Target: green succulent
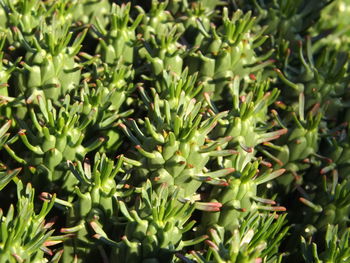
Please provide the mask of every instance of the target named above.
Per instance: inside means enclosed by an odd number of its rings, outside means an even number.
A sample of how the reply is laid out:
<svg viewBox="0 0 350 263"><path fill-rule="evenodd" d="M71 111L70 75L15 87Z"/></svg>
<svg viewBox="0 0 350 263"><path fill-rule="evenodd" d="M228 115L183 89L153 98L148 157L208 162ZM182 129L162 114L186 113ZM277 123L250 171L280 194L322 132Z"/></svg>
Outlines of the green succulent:
<svg viewBox="0 0 350 263"><path fill-rule="evenodd" d="M321 263L342 262L346 262L350 259L349 238L349 229L346 229L341 235L338 231L338 225L327 225L327 231L325 235L325 244L324 248L320 251L320 249L311 239L307 241L302 237L301 240L301 251L304 259L306 263Z"/></svg>
<svg viewBox="0 0 350 263"><path fill-rule="evenodd" d="M76 102L70 106L70 95L66 96L62 107L55 107L50 100L45 100L39 95L37 98L39 108L30 107L29 112L30 112L31 124L22 120L18 120L21 129L15 137L8 141L5 148L10 156L16 161L29 166L29 170L36 175L34 181L39 185L43 186L45 181L47 191L53 186L53 182L61 181L63 188L67 187L70 188L75 181L63 176L66 174L65 163L66 160L82 160L87 153L99 147L104 141L103 137L90 140L82 144L85 137L85 130L94 117L95 111L91 110L88 116L84 117L82 113L83 104ZM29 151L24 153L24 156L20 156L9 147L13 144L19 139Z"/></svg>
<svg viewBox="0 0 350 263"><path fill-rule="evenodd" d="M3 51L6 40L6 34L4 33L0 33L0 95L1 103L5 103L8 96L9 96L8 89L8 85L9 87L8 81L11 76L11 74L16 68L16 64L19 62L20 58L15 61L15 63L10 63L12 62L4 58L4 53Z"/></svg>
<svg viewBox="0 0 350 263"><path fill-rule="evenodd" d="M229 228L229 229L216 225L209 229L210 239L206 240L207 248L204 252L200 251L191 251L188 256L185 257L180 254L177 256L184 262L188 263L192 262L205 263L209 263L213 262L220 263L231 262L229 263L242 262L252 263L261 262L282 262L283 254L278 252L279 245L288 231L288 227L285 226L285 215L279 216L277 220L275 220L274 215L260 215L257 213L252 213L244 219L241 225L234 228Z"/></svg>
<svg viewBox="0 0 350 263"><path fill-rule="evenodd" d="M321 112L318 111L318 105L316 105L308 112L306 120L301 106L299 112L299 118L295 112L291 112L285 119L289 124L284 127L288 127L288 133L273 143L271 142L265 142L263 146L265 149L269 149L269 151L261 150L262 153L276 163L274 167L286 169L286 174L275 181L278 185L283 185L283 191L288 192L286 193L293 191L296 185L300 185L303 180L302 176L312 165L317 164L319 160L330 160L318 154L318 149L320 141L320 135L319 126L323 116ZM275 115L278 116L277 111L275 111ZM294 126L292 129L290 125ZM281 125L285 126L282 122Z"/></svg>
<svg viewBox="0 0 350 263"><path fill-rule="evenodd" d="M145 43L143 47L139 49L139 54L141 58L145 58L147 62L151 64L151 70L156 76L162 74L164 70L173 72L174 74L181 75L183 68L183 57L186 57L185 47L178 42L178 40L182 34L182 33L176 25L169 30L165 29L166 32L162 35L158 36L150 35L149 43Z"/></svg>
<svg viewBox="0 0 350 263"><path fill-rule="evenodd" d="M219 212L213 213L203 213L202 224L204 228L216 224L226 228L232 228L240 225L243 217L247 214L258 210L263 211L284 211L287 209L281 206L277 206L275 201L268 199L259 197L257 189L258 185L268 182L280 176L284 173L284 169L273 171L270 169L259 175L259 163L257 160L256 162L247 164L242 171L236 170L227 180L229 185L223 186L215 186L210 192L208 199L211 202L218 202L222 204L222 207Z"/></svg>
<svg viewBox="0 0 350 263"><path fill-rule="evenodd" d="M137 31L144 39L149 40L151 35L166 36L167 32L168 32L174 27L175 23L174 19L170 12L166 10L168 3L168 1L151 0L150 6L145 6L150 9L147 13L140 5L135 7L141 15L143 13L143 19Z"/></svg>
<svg viewBox="0 0 350 263"><path fill-rule="evenodd" d="M348 221L349 211L349 205L348 201L350 197L348 187L350 183L346 180L338 183L338 176L335 170L332 177L332 181L328 183L326 177L323 178L323 185L318 187L311 187L313 191L305 192L304 197L298 199L308 207L305 214L306 214L304 225L306 225L305 230L304 228L305 235L310 235L317 231L324 232L328 224L337 225L343 230L347 225L346 222Z"/></svg>
<svg viewBox="0 0 350 263"><path fill-rule="evenodd" d="M9 0L0 0L0 8L2 15L0 30L3 31L7 31L9 27L18 27L26 37L30 35L41 26L42 23L44 23L47 16L51 15L52 11L45 3L39 0L28 0L30 1L17 0L13 1Z"/></svg>
<svg viewBox="0 0 350 263"><path fill-rule="evenodd" d="M325 150L321 152L326 158L330 158L328 164L321 169L321 174L326 174L335 170L339 175L340 179L347 179L349 172L349 157L348 159L349 151L349 136L348 138L349 131L349 126L347 123L343 123L343 124L333 130L328 131L329 134L324 140L326 144ZM329 135L334 131L336 131L335 135Z"/></svg>
<svg viewBox="0 0 350 263"><path fill-rule="evenodd" d="M103 26L107 25L109 21L107 17L108 17L111 4L108 0L69 0L69 5L72 6L70 12L74 20L87 24L91 23L95 24L99 24Z"/></svg>
<svg viewBox="0 0 350 263"><path fill-rule="evenodd" d="M252 0L251 2L254 9L258 11L260 23L268 26L266 33L273 35L277 42L283 39L290 41L300 40L311 26L320 18L321 12L326 6L332 2L332 0L313 1L297 0L298 1L290 0L280 2L276 1Z"/></svg>
<svg viewBox="0 0 350 263"><path fill-rule="evenodd" d="M42 37L31 36L28 41L24 39L21 32L18 28L14 28L15 34L21 43L27 50L24 60L20 64L23 66L17 72L15 91L16 96L24 96L27 102L35 101L37 96L39 95L47 99L52 99L56 103L69 92L76 88L79 85L81 73L80 65L76 62L74 57L79 51L83 40L87 32L87 29L78 34L73 43L68 45L74 33L69 29L69 23L62 26L53 24L44 26Z"/></svg>
<svg viewBox="0 0 350 263"><path fill-rule="evenodd" d="M109 13L111 26L108 30L104 29L101 25L97 24L96 27L100 35L99 40L99 44L97 47L96 52L101 54L101 59L108 64L112 64L121 59L126 65L131 65L134 61L136 46L136 29L141 21L144 15L140 13L134 21L133 21L130 15L131 4L129 2L128 4L119 6L120 5L113 4Z"/></svg>
<svg viewBox="0 0 350 263"><path fill-rule="evenodd" d="M235 154L235 151L227 150L215 150L227 142L230 137L207 141L208 135L215 126L218 120L225 116L226 112L210 116L203 120L201 103L195 100L193 95L198 93L201 87L196 88L192 85L195 81L195 76L189 76L186 80L187 72L180 77L172 76L176 82L171 82L167 93L158 93L153 88L153 102L142 86L138 89L148 111L148 116L142 120L130 119L124 123L119 125L135 146L136 151L134 159L138 159L143 165L134 171L133 185L148 179L159 185L165 182L171 186L181 187L179 196L192 199L204 181L210 184L226 184L220 178L235 170L231 168L210 171L205 167L211 157L225 156Z"/></svg>
<svg viewBox="0 0 350 263"><path fill-rule="evenodd" d="M322 10L321 17L320 19L312 31L313 35L320 36L320 40L319 43L335 46L337 50L346 50L349 46L350 28L348 24L348 16L350 13L350 8L349 10L350 2L347 0L336 0L331 2L327 7Z"/></svg>
<svg viewBox="0 0 350 263"><path fill-rule="evenodd" d="M131 175L125 172L121 167L127 163L138 166L141 164L136 161L130 160L124 156L120 156L116 166L113 160L108 159L105 154L101 155L97 153L93 161L93 166L91 166L89 160L85 159L83 163L79 162L75 163L67 161L70 172L76 179L76 183L74 187L74 192L70 194L67 201L56 199L56 204L66 208L67 218L67 227L60 230L63 233L75 234L75 238L64 243L63 262L69 262L75 255L80 262L83 262L95 253L97 253L95 247L96 243L90 236L88 223L92 220L98 218L100 222L104 224L106 228L112 228L111 219L119 213L119 208L115 198L127 196L133 193L133 189L128 190L126 186L126 181ZM49 199L53 196L48 193L41 194ZM119 223L117 219L114 220Z"/></svg>
<svg viewBox="0 0 350 263"><path fill-rule="evenodd" d="M83 74L84 78L83 84L79 88L75 90L74 98L82 104L82 115L86 118L90 118L91 112L95 112L89 127L87 136L93 136L97 133L106 138L106 142L103 146L104 151L109 151L116 150L122 144L121 135L121 131L116 127L121 118L126 117L135 112L131 107L133 101L130 96L136 88L132 82L134 78L134 72L130 66L125 66L120 59L116 65L111 66L98 60L92 64L96 74ZM94 58L87 57L92 60Z"/></svg>
<svg viewBox="0 0 350 263"><path fill-rule="evenodd" d="M3 262L48 262L48 256L54 253L47 247L61 243L69 237L69 235L57 236L53 236L54 230L48 230L54 225L50 222L45 223L45 218L51 209L54 203L54 196L52 201L48 202L44 202L39 213L36 213L34 209L34 190L29 183L24 189L22 182L18 180L17 185L17 190L18 202L16 208L16 215L14 205L11 205L7 213L0 212L1 227L0 238L0 260ZM58 262L63 251L59 251L51 260L50 262Z"/></svg>
<svg viewBox="0 0 350 263"><path fill-rule="evenodd" d="M299 42L298 58L303 66L297 69L288 63L290 62L287 60L284 65L286 77L278 70L276 71L282 81L288 86L292 88L291 92L286 96L282 97L281 101L292 103L299 98L299 104L304 102L307 112L316 104L320 104L326 118L331 120L337 118L337 114L346 106L346 89L349 76L349 69L347 60L350 55L346 52L342 52L329 47L321 47L319 51L314 50L315 47L311 45L311 39L307 37L306 46L306 54L307 60L304 56L302 42ZM300 101L301 93L305 97L303 102ZM312 55L319 52L321 53L315 58ZM296 109L299 105L295 104Z"/></svg>
<svg viewBox="0 0 350 263"><path fill-rule="evenodd" d="M254 30L255 19L250 12L244 13L239 9L230 16L227 8L223 8L222 25L217 28L213 25L207 31L204 27L200 30L204 37L201 43L196 43L197 47L189 55L185 63L189 66L190 75L195 72L199 72L199 82L203 83L205 92L214 93L213 97L214 101L219 100L225 101L226 87L235 80L233 79L238 76L247 83L254 80L257 73L273 63L273 60L267 60L273 52L273 49L260 57L257 53L258 48L266 41L268 37L263 35L264 31L256 32Z"/></svg>
<svg viewBox="0 0 350 263"><path fill-rule="evenodd" d="M230 93L232 100L229 113L223 119L219 121L218 125L214 131L219 136L229 136L233 138L228 143L228 147L237 150L238 154L223 158L220 162L220 166L225 167L232 167L239 171L243 170L246 164L256 159L256 154L261 148L261 144L277 139L282 135L286 133L287 129L282 129L266 132L272 128L269 122L268 108L277 98L279 95L278 89L269 90L269 81L254 85L251 91L246 93L240 90L240 79L236 78L230 87ZM206 101L216 115L218 113L218 109L212 101L209 94L205 94Z"/></svg>
<svg viewBox="0 0 350 263"><path fill-rule="evenodd" d="M2 159L0 159L0 191L15 178L19 174L22 169L23 168L19 168L12 170L7 169L6 165L4 164ZM11 134L7 132L10 128L12 123L11 120L9 120L1 126L0 131L0 151L5 145L5 148L10 135Z"/></svg>
<svg viewBox="0 0 350 263"><path fill-rule="evenodd" d="M203 7L203 2L196 2L189 4L188 3L185 12L187 14L179 18L183 21L183 25L185 29L184 35L186 39L192 46L196 46L200 45L207 35L206 32L210 31L210 20L215 14L214 10Z"/></svg>
<svg viewBox="0 0 350 263"><path fill-rule="evenodd" d="M183 203L178 200L179 190L171 191L166 184L162 184L157 192L153 190L151 182L147 181L143 187L137 190L140 194L139 202L135 204L133 209L128 208L127 204L119 200L119 207L126 220L125 231L119 242L110 239L98 223L92 220L91 225L96 233L94 237L112 246L111 261L120 260L123 262L171 262L174 257L175 253L185 247L194 245L201 242L206 239L206 236L201 236L188 240L184 240L185 233L191 230L196 221L190 221L191 215L196 207L188 201Z"/></svg>
<svg viewBox="0 0 350 263"><path fill-rule="evenodd" d="M0 0L0 262L61 262L66 263L93 262L188 263L241 262L257 263L304 262L349 262L348 248L350 204L349 157L350 88L349 39L350 26L348 0L229 0L144 0ZM35 199L34 188L43 203ZM11 204L17 202L17 213Z"/></svg>

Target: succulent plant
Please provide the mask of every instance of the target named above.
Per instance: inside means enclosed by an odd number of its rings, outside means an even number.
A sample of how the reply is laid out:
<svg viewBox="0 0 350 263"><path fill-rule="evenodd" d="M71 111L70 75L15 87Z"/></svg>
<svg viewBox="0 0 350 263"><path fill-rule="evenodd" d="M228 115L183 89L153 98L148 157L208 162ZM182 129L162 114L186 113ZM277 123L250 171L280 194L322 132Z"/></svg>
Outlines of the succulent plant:
<svg viewBox="0 0 350 263"><path fill-rule="evenodd" d="M296 69L286 61L284 66L287 78L278 70L275 70L279 76L288 86L292 88L291 93L282 100L287 101L292 101L299 97L302 93L304 97L305 110L309 110L316 104L321 104L321 109L324 113L324 117L331 120L337 118L337 114L346 107L346 89L349 76L349 69L347 59L349 55L347 52L343 52L326 47L320 48L321 55L317 56L317 60L315 62L311 51L315 48L311 44L311 39L307 37L306 44L306 54L307 60L304 56L302 42L299 42L298 58L301 60L302 67ZM300 98L298 103L301 103Z"/></svg>
<svg viewBox="0 0 350 263"><path fill-rule="evenodd" d="M217 28L213 25L207 31L203 26L200 31L205 37L201 43L196 43L196 45L200 45L198 50L194 49L189 55L187 62L190 73L199 72L199 81L203 83L205 92L214 92L214 100L222 99L226 91L224 88L237 76L246 80L246 84L252 77L254 80L256 72L272 64L274 61L268 60L274 49L262 56L257 55L256 50L267 40L267 36L263 35L263 30L256 32L253 31L255 20L251 12L243 13L240 9L230 16L227 8L224 8L222 17L221 26Z"/></svg>
<svg viewBox="0 0 350 263"><path fill-rule="evenodd" d="M312 33L319 37L319 43L327 43L327 46L331 44L341 50L347 50L349 43L350 29L346 18L350 12L349 5L349 1L345 0L341 1L337 0L331 2L327 7L322 10L320 19L317 23L312 31ZM328 19L331 17L335 18L337 19Z"/></svg>
<svg viewBox="0 0 350 263"><path fill-rule="evenodd" d="M242 219L247 213L251 213L258 210L263 211L285 211L287 208L280 206L273 206L277 203L275 201L257 196L258 195L257 190L258 185L259 185L274 179L284 173L284 168L276 171L268 170L260 175L258 170L259 162L257 161L253 163L249 163L240 171L236 171L232 174L231 178L227 179L229 185L223 186L215 186L210 192L208 199L211 202L218 202L222 204L222 208L217 212L208 214L203 212L202 226L206 228L215 224L222 226L228 229L239 226Z"/></svg>
<svg viewBox="0 0 350 263"><path fill-rule="evenodd" d="M215 262L221 263L228 262L249 262L253 263L258 262L281 262L283 256L276 253L279 244L288 230L288 227L285 227L285 216L281 216L275 221L274 215L260 215L256 213L252 213L247 216L239 227L227 229L223 227L215 225L213 228L209 229L210 239L204 241L206 242L208 248L203 251L191 251L188 257L184 257L179 253L178 257L187 263L194 262L204 263Z"/></svg>
<svg viewBox="0 0 350 263"><path fill-rule="evenodd" d="M22 129L18 132L17 137L8 142L5 148L9 154L18 162L22 164L28 165L30 171L37 174L35 181L43 186L43 181L49 187L51 182L65 181L64 185L69 188L74 181L64 177L65 171L65 161L68 160L78 159L82 160L86 154L100 146L104 140L102 137L91 140L84 146L82 145L85 135L85 129L93 119L95 112L91 110L87 117L82 116L82 104L77 102L70 106L70 95L66 96L62 107L57 108L53 106L51 100L45 100L39 94L37 100L39 104L39 109L33 107L28 111L30 112L31 124L27 123L22 120L18 120L19 124ZM12 150L9 145L16 143L18 137L29 151L21 157Z"/></svg>
<svg viewBox="0 0 350 263"><path fill-rule="evenodd" d="M82 105L82 115L86 118L91 119L90 127L87 136L95 136L97 132L101 136L106 138L106 142L102 148L107 151L115 150L122 144L121 135L121 131L116 127L121 118L126 117L135 112L131 107L133 101L130 96L135 89L135 85L131 82L134 78L134 72L130 66L125 66L121 59L115 65L111 66L98 60L92 63L93 67L96 72L94 74L86 73L83 74L84 79L82 85L72 94ZM80 54L83 56L89 58L90 61L95 60L86 54ZM94 113L92 119L91 118L91 113Z"/></svg>
<svg viewBox="0 0 350 263"><path fill-rule="evenodd" d="M325 235L325 247L321 252L316 243L311 242L313 240L307 241L302 237L302 243L301 248L304 260L308 263L315 262L319 263L324 262L345 262L349 260L350 255L350 251L348 247L349 245L349 229L345 230L341 235L338 231L338 227L333 225L327 225L327 231Z"/></svg>
<svg viewBox="0 0 350 263"><path fill-rule="evenodd" d="M149 44L145 42L144 47L140 48L139 53L141 58L146 58L146 61L151 64L152 68L151 72L154 72L155 75L161 75L164 70L170 71L181 76L183 64L183 57L186 56L185 49L178 41L182 33L177 26L173 26L171 30L165 29L164 35L156 36L152 35L151 34Z"/></svg>
<svg viewBox="0 0 350 263"><path fill-rule="evenodd" d="M7 96L9 96L8 87L9 86L8 81L10 77L12 72L16 69L16 65L19 61L21 59L19 59L14 63L12 63L4 58L4 53L3 51L6 40L6 34L4 33L0 33L0 91L1 101L5 101Z"/></svg>
<svg viewBox="0 0 350 263"><path fill-rule="evenodd" d="M35 101L38 94L47 99L53 99L55 104L61 98L79 85L81 70L79 64L75 62L74 57L79 51L87 29L81 32L75 39L72 45L68 45L72 37L73 33L67 25L61 26L55 26L54 22L52 25L45 25L45 29L43 35L38 37L33 36L28 40L24 39L21 31L17 28L13 29L15 34L19 41L27 50L24 61L20 62L22 66L17 73L16 86L16 96L24 96L27 102Z"/></svg>
<svg viewBox="0 0 350 263"><path fill-rule="evenodd" d="M99 42L96 52L101 54L102 60L107 63L112 64L121 59L127 65L131 65L134 61L134 55L136 48L136 29L144 16L140 13L134 22L131 20L130 13L131 4L129 3L121 6L113 4L109 13L111 24L109 29L107 30L97 23L96 27L100 35Z"/></svg>
<svg viewBox="0 0 350 263"><path fill-rule="evenodd" d="M348 199L350 196L348 189L349 182L346 180L338 182L338 174L334 170L331 183L327 183L327 178L323 176L323 186L315 187L313 192L309 192L305 191L304 197L299 198L301 202L308 206L306 213L306 215L312 213L312 216L306 216L305 225L307 224L306 228L312 231L304 230L307 234L311 234L316 231L324 232L328 224L337 225L342 229L346 228L346 223L349 213L349 209Z"/></svg>
<svg viewBox="0 0 350 263"><path fill-rule="evenodd" d="M222 138L215 141L206 142L208 134L215 126L217 121L228 113L222 112L214 116L210 116L206 119L202 121L201 107L201 103L196 101L193 97L201 87L195 88L193 85L195 76L186 78L186 71L179 80L177 76L173 77L176 82L170 83L169 92L159 94L153 89L153 102L142 86L138 88L149 113L145 119L139 122L142 128L139 127L136 120L130 119L124 124L120 124L119 126L134 144L137 151L136 157L143 164L139 169L135 169L135 176L139 176L133 180L146 181L144 180L149 179L156 184L166 183L180 188L179 196L192 199L203 182L218 184L226 183L219 178L224 176L235 170L231 168L227 168L216 171L208 171L205 167L211 156L223 156L235 154L235 151L227 150L217 151L216 148L226 143L229 138ZM162 95L167 98L161 98Z"/></svg>
<svg viewBox="0 0 350 263"><path fill-rule="evenodd" d="M320 17L321 10L333 1L332 0L312 1L307 1L301 0L295 1L289 0L282 2L272 2L261 0L251 0L252 4L259 14L259 18L263 21L260 23L268 25L268 29L267 33L272 34L277 41L284 39L291 41L300 40L307 31ZM284 23L279 23L280 19L282 19Z"/></svg>
<svg viewBox="0 0 350 263"><path fill-rule="evenodd" d="M197 263L232 262L273 263L288 262L348 262L349 210L350 187L349 172L350 69L348 0L290 0L280 1L254 0L244 1L202 0L131 0L0 0L0 225L0 262L152 262ZM35 199L34 190L39 194L41 201ZM17 202L17 215L13 205Z"/></svg>
<svg viewBox="0 0 350 263"><path fill-rule="evenodd" d="M12 170L7 169L6 165L4 164L2 159L0 159L0 191L17 176L22 169L23 168L19 168ZM6 145L7 140L9 139L10 133L7 133L7 132L11 126L11 120L8 120L6 123L1 126L0 131L0 150L2 149L4 145Z"/></svg>
<svg viewBox="0 0 350 263"><path fill-rule="evenodd" d="M228 143L229 147L237 150L238 154L224 158L220 164L223 167L232 167L239 171L243 170L246 164L256 159L256 154L259 150L260 145L276 139L287 132L286 128L268 132L272 128L269 123L268 108L277 98L279 95L278 89L269 90L269 81L264 82L254 85L251 91L241 91L240 86L241 81L237 76L229 87L232 100L227 116L220 120L216 130L217 136L229 136L233 138ZM206 93L205 96L206 101L214 113L218 114L218 109L211 99L210 94Z"/></svg>
<svg viewBox="0 0 350 263"><path fill-rule="evenodd" d="M65 208L67 215L66 227L62 228L59 232L69 234L74 234L75 238L65 242L63 258L64 262L70 262L71 258L76 257L79 262L83 262L96 252L94 248L96 242L91 238L88 225L90 221L98 218L101 223L111 228L110 219L119 213L119 208L116 199L121 197L130 195L133 191L132 189L128 190L126 185L126 181L130 174L120 175L123 171L122 167L123 163L135 165L141 165L136 161L131 160L121 155L115 167L113 160L108 159L105 154L101 155L97 153L93 161L93 168L90 164L89 160L85 159L83 163L81 162L74 163L68 160L67 162L71 174L76 178L76 183L74 186L74 192L69 195L67 201L56 198L56 204ZM45 192L41 194L42 198L51 200L53 198L50 193ZM119 222L116 218L114 222Z"/></svg>
<svg viewBox="0 0 350 263"><path fill-rule="evenodd" d="M284 185L284 191L289 192L295 189L296 185L300 185L302 181L302 175L313 163L317 163L317 160L324 160L329 161L329 159L318 154L318 150L320 138L319 125L323 114L319 110L319 106L315 105L309 112L305 119L302 107L299 107L299 118L294 111L289 114L290 118L289 122L291 122L295 125L292 129L288 128L288 133L275 142L265 142L264 147L269 149L269 152L262 150L260 151L276 163L276 167L286 169L287 174L275 181L279 184ZM278 115L275 110L276 117Z"/></svg>
<svg viewBox="0 0 350 263"><path fill-rule="evenodd" d="M326 145L325 149L322 153L325 157L329 158L329 162L320 170L321 174L326 174L335 170L341 179L348 179L348 174L349 164L347 156L349 155L348 150L349 152L349 139L348 135L349 131L349 126L346 122L340 125L340 126L328 131L330 134L324 138L325 145Z"/></svg>
<svg viewBox="0 0 350 263"><path fill-rule="evenodd" d="M181 203L178 199L178 190L173 191L168 188L166 184L162 184L157 194L153 189L151 182L147 181L141 189L135 190L141 194L140 202L135 204L131 211L123 201L119 201L120 210L127 221L125 227L125 231L119 242L111 240L95 220L90 223L96 233L94 237L112 246L111 260L122 260L122 262L170 262L174 257L175 253L185 247L198 244L208 237L200 236L190 240L184 240L185 233L191 230L196 221L190 221L191 215L196 207L188 201Z"/></svg>
<svg viewBox="0 0 350 263"><path fill-rule="evenodd" d="M138 33L140 33L144 39L148 40L151 35L165 36L175 24L174 19L170 12L166 10L168 3L168 1L161 2L157 0L151 0L150 6L146 6L149 10L147 13L148 14L143 16L143 20L138 29ZM135 7L139 12L141 14L146 14L146 11L140 6Z"/></svg>
<svg viewBox="0 0 350 263"><path fill-rule="evenodd" d="M40 25L51 12L50 12L49 8L46 8L45 3L39 0L19 1L2 0L0 3L0 10L2 10L2 25L0 28L1 30L6 31L10 27L18 27L22 31L25 36L31 35Z"/></svg>
<svg viewBox="0 0 350 263"><path fill-rule="evenodd" d="M4 262L48 262L45 254L49 256L53 256L50 262L58 262L63 251L58 251L55 256L53 252L48 247L61 243L69 237L69 235L57 236L53 236L54 230L49 230L53 224L52 222L45 222L45 217L52 208L54 201L44 202L39 213L36 213L34 209L34 190L30 184L28 184L25 189L20 179L17 183L17 190L18 202L16 208L17 212L15 215L15 209L12 204L5 215L1 209L0 215L1 223L1 228L0 237L1 241L0 252L0 260Z"/></svg>
<svg viewBox="0 0 350 263"><path fill-rule="evenodd" d="M105 26L107 25L109 21L107 18L109 13L110 7L110 2L107 0L70 0L68 4L72 6L71 10L73 18L85 24L91 23L98 24Z"/></svg>
<svg viewBox="0 0 350 263"><path fill-rule="evenodd" d="M207 35L206 36L205 32L210 30L210 19L215 13L213 9L206 9L201 2L199 3L193 3L188 6L185 11L187 14L179 18L183 21L183 25L185 29L184 35L187 42L194 46L200 45Z"/></svg>

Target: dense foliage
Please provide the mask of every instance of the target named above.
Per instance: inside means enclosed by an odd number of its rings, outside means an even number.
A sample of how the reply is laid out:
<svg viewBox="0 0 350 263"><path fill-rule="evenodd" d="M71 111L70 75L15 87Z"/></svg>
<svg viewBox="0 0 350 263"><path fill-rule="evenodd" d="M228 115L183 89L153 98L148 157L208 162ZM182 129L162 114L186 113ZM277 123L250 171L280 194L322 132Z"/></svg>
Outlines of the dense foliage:
<svg viewBox="0 0 350 263"><path fill-rule="evenodd" d="M209 263L350 262L350 133L350 0L169 0L165 1L69 0L0 0L0 262L41 262Z"/></svg>

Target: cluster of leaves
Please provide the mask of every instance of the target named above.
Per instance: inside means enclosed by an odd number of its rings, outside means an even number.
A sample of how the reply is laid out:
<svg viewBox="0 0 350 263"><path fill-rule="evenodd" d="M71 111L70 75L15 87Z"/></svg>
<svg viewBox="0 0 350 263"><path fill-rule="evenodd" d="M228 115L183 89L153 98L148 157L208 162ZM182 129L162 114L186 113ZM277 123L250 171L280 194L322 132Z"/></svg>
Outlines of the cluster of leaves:
<svg viewBox="0 0 350 263"><path fill-rule="evenodd" d="M260 262L346 262L350 261L349 234L350 196L350 20L350 2L346 0L287 0L283 1L167 0L132 1L104 0L0 0L0 197L2 201L0 213L0 262L183 262L187 263Z"/></svg>

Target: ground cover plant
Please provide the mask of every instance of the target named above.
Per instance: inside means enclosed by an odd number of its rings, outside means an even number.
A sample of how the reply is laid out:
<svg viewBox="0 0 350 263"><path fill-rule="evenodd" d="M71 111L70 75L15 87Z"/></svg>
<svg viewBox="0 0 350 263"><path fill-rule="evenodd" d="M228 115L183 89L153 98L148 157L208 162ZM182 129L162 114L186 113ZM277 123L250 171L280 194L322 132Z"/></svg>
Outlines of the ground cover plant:
<svg viewBox="0 0 350 263"><path fill-rule="evenodd" d="M40 262L211 263L350 262L350 133L350 0L166 0L128 1L94 0L0 0L0 262L19 263Z"/></svg>

